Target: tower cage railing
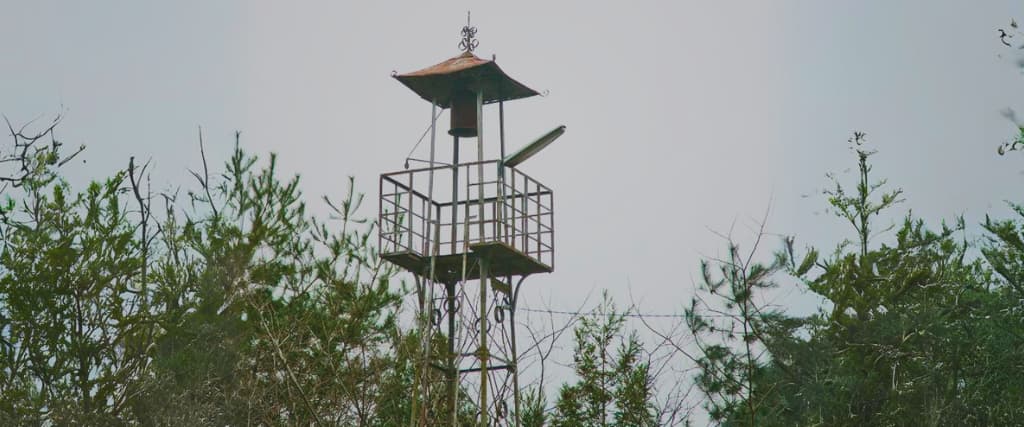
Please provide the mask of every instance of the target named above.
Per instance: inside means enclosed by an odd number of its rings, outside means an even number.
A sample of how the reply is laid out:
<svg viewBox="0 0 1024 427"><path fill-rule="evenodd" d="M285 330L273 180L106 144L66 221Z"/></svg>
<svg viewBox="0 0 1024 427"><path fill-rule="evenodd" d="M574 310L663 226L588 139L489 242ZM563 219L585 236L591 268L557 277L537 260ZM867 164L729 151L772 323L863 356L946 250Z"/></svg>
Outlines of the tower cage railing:
<svg viewBox="0 0 1024 427"><path fill-rule="evenodd" d="M427 258L433 254L442 257L467 253L476 244L503 243L553 270L554 264L553 192L538 181L512 167L504 165L499 160L489 160L407 170L382 174L380 178L379 217L379 246L382 254L405 253ZM433 191L430 189L433 171Z"/></svg>

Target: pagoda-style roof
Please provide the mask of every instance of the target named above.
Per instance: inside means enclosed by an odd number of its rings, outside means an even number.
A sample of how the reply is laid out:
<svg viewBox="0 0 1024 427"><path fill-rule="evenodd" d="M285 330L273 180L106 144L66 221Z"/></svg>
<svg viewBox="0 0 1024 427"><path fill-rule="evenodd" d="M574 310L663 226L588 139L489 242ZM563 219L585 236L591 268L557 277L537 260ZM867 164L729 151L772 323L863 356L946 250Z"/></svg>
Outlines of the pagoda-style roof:
<svg viewBox="0 0 1024 427"><path fill-rule="evenodd" d="M398 80L418 94L422 98L430 102L435 102L442 108L450 107L452 94L457 88L474 91L483 90L483 103L489 103L531 97L539 93L513 79L503 72L493 60L481 59L468 51L458 56L421 70L393 76Z"/></svg>

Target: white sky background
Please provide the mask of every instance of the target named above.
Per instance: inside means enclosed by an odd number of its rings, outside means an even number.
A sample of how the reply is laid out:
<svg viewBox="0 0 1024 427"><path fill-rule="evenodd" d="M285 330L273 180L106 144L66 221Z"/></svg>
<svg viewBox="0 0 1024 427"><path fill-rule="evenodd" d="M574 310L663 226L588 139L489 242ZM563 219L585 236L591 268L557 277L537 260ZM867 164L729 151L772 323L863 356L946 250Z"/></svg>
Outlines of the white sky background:
<svg viewBox="0 0 1024 427"><path fill-rule="evenodd" d="M876 150L875 174L905 189L906 205L932 222L960 214L974 226L988 213L1006 217L1003 199L1022 201L1022 155L996 156L995 148L1016 130L998 111L1019 105L1024 82L995 33L1013 17L1024 18L1024 6L1017 2L893 1L597 2L301 2L39 2L0 0L0 111L16 124L67 109L59 134L71 147L85 142L88 151L67 172L73 183L105 177L126 166L129 156L155 159L155 186L193 185L186 168L201 168L195 127L203 125L209 158L217 165L229 155L235 129L242 131L243 147L254 153L278 152L282 172L300 173L312 209L320 212L319 194L341 197L349 174L373 202L379 173L401 169L405 156L429 122L430 106L390 77L390 73L416 70L454 56L467 9L472 9L483 58L497 53L500 66L514 78L551 96L507 103L506 122L510 151L561 123L569 127L565 136L521 168L556 191L556 273L527 280L524 306L573 310L586 295L608 288L623 306L633 295L647 312L679 312L692 294L699 257L721 253L725 243L710 230L727 232L735 222L735 235L746 242L769 204L768 230L828 249L851 231L837 219L823 214L825 173L855 166L845 141L854 129L865 131ZM810 297L794 293L784 302L804 313L812 306ZM447 158L451 141L440 137L438 150ZM376 203L367 203L364 215L375 215ZM483 126L497 124L491 110ZM425 142L415 156L426 158ZM497 138L486 140L496 150Z"/></svg>

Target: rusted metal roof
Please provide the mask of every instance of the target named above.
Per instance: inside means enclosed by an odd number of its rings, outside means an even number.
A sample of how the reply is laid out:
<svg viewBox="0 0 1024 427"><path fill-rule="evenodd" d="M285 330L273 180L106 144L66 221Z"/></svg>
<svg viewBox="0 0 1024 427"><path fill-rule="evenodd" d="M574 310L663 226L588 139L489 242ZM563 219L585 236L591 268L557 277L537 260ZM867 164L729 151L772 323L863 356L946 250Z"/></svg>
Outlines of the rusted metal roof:
<svg viewBox="0 0 1024 427"><path fill-rule="evenodd" d="M481 59L468 51L458 56L421 70L393 76L400 82L414 91L424 100L436 102L441 108L449 108L454 90L483 90L483 101L487 103L531 97L540 94L513 79L503 72L493 60Z"/></svg>

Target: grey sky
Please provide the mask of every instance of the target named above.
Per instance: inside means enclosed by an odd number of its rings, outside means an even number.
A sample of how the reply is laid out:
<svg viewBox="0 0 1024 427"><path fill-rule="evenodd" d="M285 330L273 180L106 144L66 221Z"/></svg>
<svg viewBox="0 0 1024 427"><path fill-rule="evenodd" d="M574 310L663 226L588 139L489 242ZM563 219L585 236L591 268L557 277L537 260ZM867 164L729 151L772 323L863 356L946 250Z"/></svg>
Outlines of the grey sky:
<svg viewBox="0 0 1024 427"><path fill-rule="evenodd" d="M472 9L483 58L494 53L505 72L550 96L509 103L506 107L509 143L515 147L561 123L569 127L565 137L521 168L555 190L557 267L554 275L529 279L525 305L536 306L549 297L555 308L571 308L593 289L609 288L624 304L632 293L651 312L677 311L692 293L692 275L701 254L714 255L724 243L709 230L727 231L735 221L737 237L750 238L749 226L772 204L768 231L796 235L799 242L831 245L850 232L837 220L822 214L824 174L854 166L845 142L854 129L864 130L877 150L875 173L904 188L909 207L932 221L961 214L975 224L988 212L1005 215L1002 199L1021 200L1021 156L997 157L995 148L1015 131L999 110L1020 105L1021 76L997 41L996 30L1024 12L1019 2L906 1L584 2L269 2L47 2L3 0L0 10L0 111L16 123L67 108L60 134L68 143L87 143L86 162L68 169L73 179L103 177L126 165L129 154L156 161L156 185L190 184L186 168L200 165L195 126L203 125L210 157L219 162L229 154L234 129L242 130L244 148L257 153L279 152L283 171L301 173L311 205L318 209L317 195L343 193L346 175L354 175L361 190L375 197L378 173L396 170L429 121L430 106L391 78L391 71L412 71L454 56L467 9Z"/></svg>

